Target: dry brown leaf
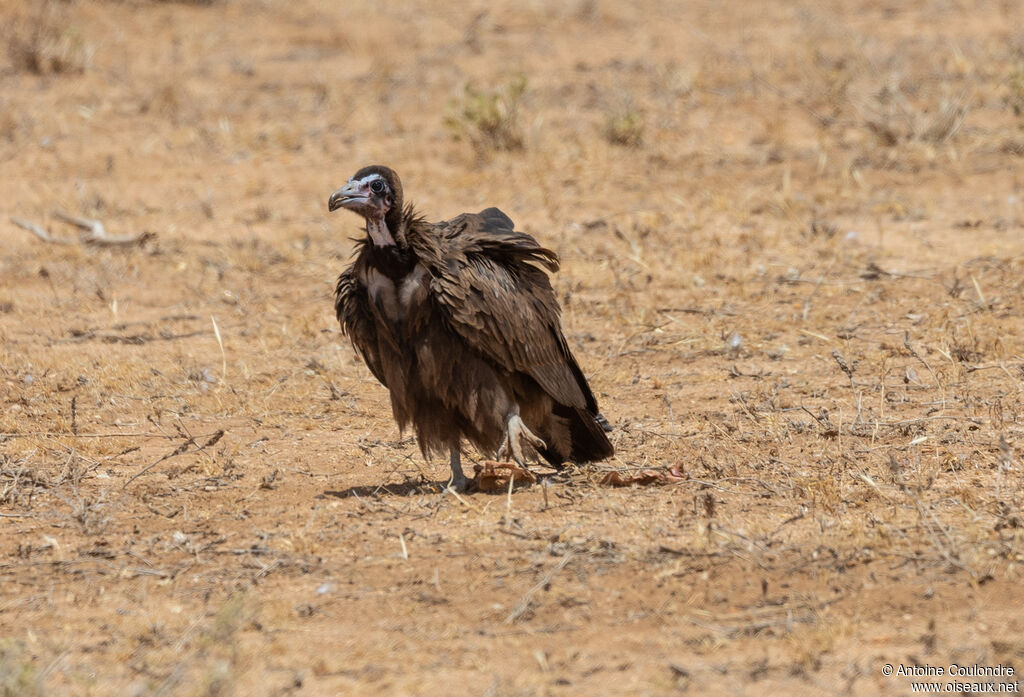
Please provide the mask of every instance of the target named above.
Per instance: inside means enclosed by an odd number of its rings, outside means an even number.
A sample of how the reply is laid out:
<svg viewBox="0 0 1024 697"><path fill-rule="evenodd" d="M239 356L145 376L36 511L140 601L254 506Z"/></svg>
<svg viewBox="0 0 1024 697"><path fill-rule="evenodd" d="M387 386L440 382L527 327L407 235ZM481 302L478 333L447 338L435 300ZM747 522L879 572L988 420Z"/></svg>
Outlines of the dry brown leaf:
<svg viewBox="0 0 1024 697"><path fill-rule="evenodd" d="M497 462L488 460L481 465L474 465L475 474L474 479L479 490L485 492L503 490L508 488L510 478L517 483L534 483L538 480L532 472L514 463Z"/></svg>

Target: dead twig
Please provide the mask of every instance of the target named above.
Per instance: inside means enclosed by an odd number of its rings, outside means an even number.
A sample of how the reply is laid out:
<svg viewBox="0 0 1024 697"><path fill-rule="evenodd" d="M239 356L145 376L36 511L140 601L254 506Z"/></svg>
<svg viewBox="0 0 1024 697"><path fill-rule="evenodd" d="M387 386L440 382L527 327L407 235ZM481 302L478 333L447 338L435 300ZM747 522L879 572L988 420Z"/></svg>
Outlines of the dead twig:
<svg viewBox="0 0 1024 697"><path fill-rule="evenodd" d="M11 216L10 221L14 224L32 233L45 242L50 243L67 245L72 243L71 241L52 237L48 232L31 222Z"/></svg>
<svg viewBox="0 0 1024 697"><path fill-rule="evenodd" d="M805 406L801 405L801 409L813 418L819 425L823 429L822 434L828 438L836 438L839 434L839 428L834 425L829 418L825 409L820 407L818 416L816 415Z"/></svg>
<svg viewBox="0 0 1024 697"><path fill-rule="evenodd" d="M186 440L173 451L159 458L143 468L131 477L123 484L122 488L126 488L131 482L140 477L157 465L166 460L177 456L187 451L191 446L195 446L196 452L200 452L209 447L217 443L225 434L225 430L221 429L213 434L205 443L201 445L195 441L195 436L187 435Z"/></svg>
<svg viewBox="0 0 1024 697"><path fill-rule="evenodd" d="M930 365L910 343L909 332L904 331L904 346L913 357L923 364L932 376L936 383L936 385L940 390L944 389L942 384L937 375Z"/></svg>
<svg viewBox="0 0 1024 697"><path fill-rule="evenodd" d="M60 220L79 228L79 241L84 244L98 246L126 246L141 245L155 237L155 233L149 232L144 232L132 235L109 235L101 221L75 216L58 209L54 211L54 216ZM52 236L49 232L32 222L20 218L10 217L12 223L29 231L43 241L48 243L68 245L73 241Z"/></svg>
<svg viewBox="0 0 1024 697"><path fill-rule="evenodd" d="M965 572L973 578L977 578L979 574L960 561L960 555L957 546L948 529L939 521L931 507L925 508L921 501L915 497L911 497L921 519L921 527L931 538L932 544L936 550L948 564ZM934 528L926 521L926 514L932 521ZM935 531L936 529L945 540L946 546Z"/></svg>
<svg viewBox="0 0 1024 697"><path fill-rule="evenodd" d="M538 583L528 590L521 598L513 610L508 616L505 621L506 624L510 624L516 621L525 613L529 610L532 601L532 597L538 592L548 587L555 575L565 567L571 560L575 554L571 549L542 577Z"/></svg>
<svg viewBox="0 0 1024 697"><path fill-rule="evenodd" d="M53 212L57 218L88 232L92 236L98 238L107 238L107 233L102 223L97 220L78 217L58 209Z"/></svg>

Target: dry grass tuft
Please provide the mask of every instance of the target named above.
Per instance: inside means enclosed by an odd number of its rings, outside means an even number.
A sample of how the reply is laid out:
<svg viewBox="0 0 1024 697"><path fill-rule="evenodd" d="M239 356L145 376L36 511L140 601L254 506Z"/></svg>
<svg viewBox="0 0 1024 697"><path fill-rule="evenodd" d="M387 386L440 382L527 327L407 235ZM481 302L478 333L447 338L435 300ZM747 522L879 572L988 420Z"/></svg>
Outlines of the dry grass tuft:
<svg viewBox="0 0 1024 697"><path fill-rule="evenodd" d="M899 82L891 82L877 92L873 100L862 107L865 127L876 136L883 145L892 146L913 142L940 144L946 142L955 136L963 124L969 111L968 100L966 93L950 98L944 98L923 106L918 105L907 98Z"/></svg>
<svg viewBox="0 0 1024 697"><path fill-rule="evenodd" d="M0 99L0 137L10 142L15 142L19 126L19 120L14 110L6 100Z"/></svg>
<svg viewBox="0 0 1024 697"><path fill-rule="evenodd" d="M633 147L642 145L645 127L645 121L641 113L633 108L626 108L606 115L603 131L604 138L611 144Z"/></svg>
<svg viewBox="0 0 1024 697"><path fill-rule="evenodd" d="M21 644L8 639L0 640L0 697L41 697L46 694L38 670Z"/></svg>
<svg viewBox="0 0 1024 697"><path fill-rule="evenodd" d="M259 626L256 608L249 593L237 592L231 595L209 619L197 619L174 643L175 650L167 651L170 643L166 637L140 642L139 651L145 664L152 664L148 672L162 677L153 694L188 694L197 697L223 697L236 694L241 651L239 633L248 626Z"/></svg>
<svg viewBox="0 0 1024 697"><path fill-rule="evenodd" d="M1024 56L1020 56L1008 73L1006 82L1007 88L1006 103L1012 110L1016 116L1024 116Z"/></svg>
<svg viewBox="0 0 1024 697"><path fill-rule="evenodd" d="M139 110L141 114L157 114L176 121L193 105L194 97L189 92L187 88L180 80L171 79L158 86L140 100Z"/></svg>
<svg viewBox="0 0 1024 697"><path fill-rule="evenodd" d="M519 122L521 101L527 88L526 77L520 77L495 90L480 90L471 85L467 85L461 98L452 105L445 123L456 139L469 141L478 155L485 155L491 151L520 151L524 145L521 126Z"/></svg>
<svg viewBox="0 0 1024 697"><path fill-rule="evenodd" d="M93 49L79 29L67 23L64 17L64 4L53 0L43 0L31 6L27 17L9 21L3 32L10 61L15 69L41 75L82 73L90 66L93 55Z"/></svg>

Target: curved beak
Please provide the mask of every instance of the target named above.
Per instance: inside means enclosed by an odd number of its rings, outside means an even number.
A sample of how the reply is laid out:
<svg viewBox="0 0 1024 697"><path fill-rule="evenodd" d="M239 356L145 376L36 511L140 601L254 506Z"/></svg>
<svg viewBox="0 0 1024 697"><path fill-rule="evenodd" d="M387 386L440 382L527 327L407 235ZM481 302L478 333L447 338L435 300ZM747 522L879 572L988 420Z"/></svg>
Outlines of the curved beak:
<svg viewBox="0 0 1024 697"><path fill-rule="evenodd" d="M329 198L328 207L329 213L343 207L352 209L368 202L368 197L360 191L360 183L350 181L343 187L334 192Z"/></svg>

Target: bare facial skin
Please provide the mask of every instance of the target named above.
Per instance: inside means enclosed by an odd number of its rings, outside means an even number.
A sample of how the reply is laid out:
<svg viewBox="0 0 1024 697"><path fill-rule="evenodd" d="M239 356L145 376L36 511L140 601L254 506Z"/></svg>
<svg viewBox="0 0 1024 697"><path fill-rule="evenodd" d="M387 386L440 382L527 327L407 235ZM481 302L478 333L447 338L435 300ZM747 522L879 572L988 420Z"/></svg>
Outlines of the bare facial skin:
<svg viewBox="0 0 1024 697"><path fill-rule="evenodd" d="M393 203L392 193L386 181L379 175L374 173L357 180L353 179L331 196L329 202L329 211L345 208L363 216L367 223L367 231L375 246L382 247L396 244L394 238L384 221L385 217Z"/></svg>

